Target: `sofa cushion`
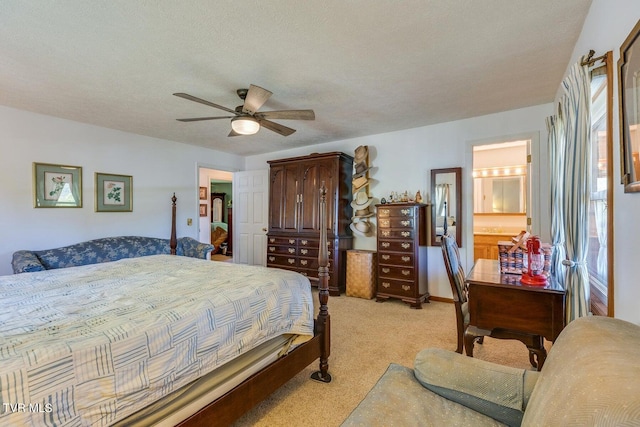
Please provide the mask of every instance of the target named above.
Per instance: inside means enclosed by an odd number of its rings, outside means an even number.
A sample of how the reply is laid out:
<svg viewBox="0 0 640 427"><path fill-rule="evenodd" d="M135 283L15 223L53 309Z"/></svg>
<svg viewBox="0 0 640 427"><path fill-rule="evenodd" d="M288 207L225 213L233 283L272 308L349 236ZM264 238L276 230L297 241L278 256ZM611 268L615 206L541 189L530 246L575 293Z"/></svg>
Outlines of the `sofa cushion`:
<svg viewBox="0 0 640 427"><path fill-rule="evenodd" d="M14 274L20 273L40 271L46 270L34 252L25 250L15 251L12 258L12 266Z"/></svg>
<svg viewBox="0 0 640 427"><path fill-rule="evenodd" d="M422 385L435 393L473 409L511 426L520 426L527 399L533 387L537 373L491 363L438 348L429 348L418 353L415 360L414 369L416 378Z"/></svg>
<svg viewBox="0 0 640 427"><path fill-rule="evenodd" d="M493 419L434 393L421 385L416 379L413 370L396 364L391 364L383 375L361 403L354 410L341 426L352 427L358 426L377 427L448 426L503 426L505 425Z"/></svg>
<svg viewBox="0 0 640 427"><path fill-rule="evenodd" d="M640 326L617 319L598 316L590 316L574 320L563 330L552 347L532 395L523 419L523 425L532 426L565 425L640 425Z"/></svg>

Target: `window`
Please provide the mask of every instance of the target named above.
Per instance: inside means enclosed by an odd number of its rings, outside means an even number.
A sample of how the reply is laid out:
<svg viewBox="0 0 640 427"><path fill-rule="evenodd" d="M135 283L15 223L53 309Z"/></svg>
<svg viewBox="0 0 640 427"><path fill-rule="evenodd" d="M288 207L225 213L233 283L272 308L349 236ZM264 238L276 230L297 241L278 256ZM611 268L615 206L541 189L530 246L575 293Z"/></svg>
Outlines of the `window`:
<svg viewBox="0 0 640 427"><path fill-rule="evenodd" d="M591 310L594 314L613 316L612 249L612 173L612 140L610 132L611 122L612 93L611 82L612 67L610 51L605 57L605 64L591 71L591 122L592 130L591 153L591 183L589 215L589 246L587 260L587 266L590 280Z"/></svg>

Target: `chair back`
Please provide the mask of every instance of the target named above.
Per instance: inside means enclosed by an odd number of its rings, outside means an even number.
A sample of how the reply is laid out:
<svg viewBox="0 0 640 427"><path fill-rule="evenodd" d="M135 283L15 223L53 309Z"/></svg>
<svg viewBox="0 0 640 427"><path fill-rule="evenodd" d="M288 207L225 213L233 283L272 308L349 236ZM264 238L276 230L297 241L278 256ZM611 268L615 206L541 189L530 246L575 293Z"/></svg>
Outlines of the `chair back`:
<svg viewBox="0 0 640 427"><path fill-rule="evenodd" d="M443 254L444 262L452 289L452 292L454 301L461 304L467 302L467 288L465 280L465 274L460 261L459 249L455 238L444 234L441 239L441 246Z"/></svg>

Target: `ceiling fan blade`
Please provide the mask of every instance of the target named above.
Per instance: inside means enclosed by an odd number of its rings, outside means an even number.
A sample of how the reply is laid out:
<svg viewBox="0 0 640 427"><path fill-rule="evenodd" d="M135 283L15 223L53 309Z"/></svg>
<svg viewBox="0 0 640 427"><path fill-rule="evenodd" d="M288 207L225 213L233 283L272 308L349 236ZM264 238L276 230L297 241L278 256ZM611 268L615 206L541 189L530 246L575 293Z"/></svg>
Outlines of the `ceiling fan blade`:
<svg viewBox="0 0 640 427"><path fill-rule="evenodd" d="M295 120L315 120L315 114L313 110L281 110L279 111L269 111L256 113L254 116L257 118L266 119L272 119Z"/></svg>
<svg viewBox="0 0 640 427"><path fill-rule="evenodd" d="M192 101L196 102L226 111L235 115L239 115L235 111L226 107L207 101L193 96L185 93L174 93L173 95Z"/></svg>
<svg viewBox="0 0 640 427"><path fill-rule="evenodd" d="M223 119L227 119L235 117L236 116L220 116L216 117L205 117L195 118L175 119L182 122L190 122L199 121L210 120Z"/></svg>
<svg viewBox="0 0 640 427"><path fill-rule="evenodd" d="M256 113L259 108L267 101L272 94L272 92L258 86L251 84L244 101L242 112L247 113L252 115Z"/></svg>
<svg viewBox="0 0 640 427"><path fill-rule="evenodd" d="M242 136L241 134L237 133L232 129L228 135L228 137Z"/></svg>
<svg viewBox="0 0 640 427"><path fill-rule="evenodd" d="M263 120L258 120L261 126L275 132L284 136L288 136L296 132L296 130L274 122L267 120L261 119Z"/></svg>

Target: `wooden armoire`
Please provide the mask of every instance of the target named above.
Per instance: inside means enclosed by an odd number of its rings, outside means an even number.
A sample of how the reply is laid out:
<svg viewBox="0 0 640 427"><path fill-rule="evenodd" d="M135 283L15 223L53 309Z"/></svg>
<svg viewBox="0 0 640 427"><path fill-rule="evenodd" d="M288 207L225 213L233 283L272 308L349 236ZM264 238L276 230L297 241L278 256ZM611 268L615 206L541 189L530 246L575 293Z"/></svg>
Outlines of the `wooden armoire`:
<svg viewBox="0 0 640 427"><path fill-rule="evenodd" d="M269 229L267 236L267 266L294 270L307 276L317 286L318 274L319 216L319 190L323 182L327 190L327 243L329 247L329 293L334 296L345 291L346 250L351 249L353 239L349 225L352 214L351 201L351 181L353 170L353 157L339 152L332 152L270 161Z"/></svg>

